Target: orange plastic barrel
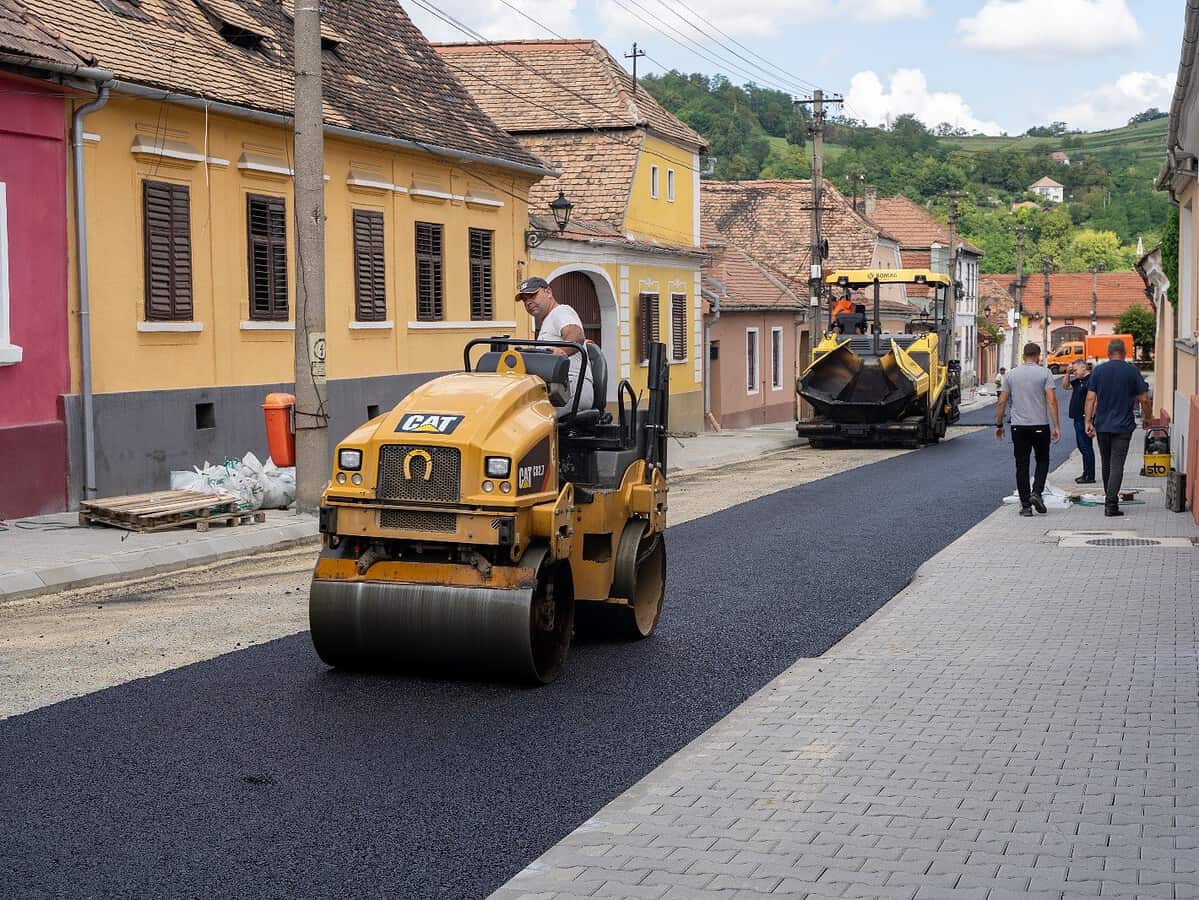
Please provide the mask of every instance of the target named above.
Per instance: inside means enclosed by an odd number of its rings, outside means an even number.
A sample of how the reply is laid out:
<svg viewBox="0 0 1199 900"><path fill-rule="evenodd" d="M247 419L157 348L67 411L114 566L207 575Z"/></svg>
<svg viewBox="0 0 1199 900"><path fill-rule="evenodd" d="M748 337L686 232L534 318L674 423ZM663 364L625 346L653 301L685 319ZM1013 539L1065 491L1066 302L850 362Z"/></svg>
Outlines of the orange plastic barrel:
<svg viewBox="0 0 1199 900"><path fill-rule="evenodd" d="M295 395L287 393L272 393L267 395L262 405L264 412L268 447L271 460L279 467L295 466L295 438L292 429L292 418L291 411L296 401Z"/></svg>

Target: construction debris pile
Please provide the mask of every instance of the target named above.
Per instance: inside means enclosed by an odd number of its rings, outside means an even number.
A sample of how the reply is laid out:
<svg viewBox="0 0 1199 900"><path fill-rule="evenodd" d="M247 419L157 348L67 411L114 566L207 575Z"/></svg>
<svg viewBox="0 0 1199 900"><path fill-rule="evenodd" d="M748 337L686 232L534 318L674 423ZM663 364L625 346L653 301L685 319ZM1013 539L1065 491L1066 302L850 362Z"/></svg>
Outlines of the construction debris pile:
<svg viewBox="0 0 1199 900"><path fill-rule="evenodd" d="M190 470L175 470L170 473L171 489L220 494L235 497L239 500L238 509L242 511L256 511L260 509L285 509L294 502L296 490L295 467L278 468L269 457L265 465L250 451L240 460L228 456L220 465L213 465L205 461L204 465Z"/></svg>

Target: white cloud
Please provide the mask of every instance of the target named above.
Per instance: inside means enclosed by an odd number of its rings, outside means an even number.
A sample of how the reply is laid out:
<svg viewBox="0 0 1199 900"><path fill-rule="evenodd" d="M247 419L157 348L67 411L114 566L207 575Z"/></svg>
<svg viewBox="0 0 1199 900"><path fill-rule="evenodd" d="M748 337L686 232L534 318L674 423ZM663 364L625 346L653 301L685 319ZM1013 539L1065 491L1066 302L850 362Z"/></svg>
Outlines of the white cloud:
<svg viewBox="0 0 1199 900"><path fill-rule="evenodd" d="M929 16L927 0L739 0L735 4L725 0L690 0L685 7L679 5L679 0L665 0L661 3L602 0L594 0L596 10L608 33L619 36L657 34L649 23L671 32L685 44L689 41L706 42L696 30L683 24L683 20L694 22L707 33L714 34L714 28L736 37L774 37L782 29L819 20L839 19L863 24ZM682 14L682 20L667 8Z"/></svg>
<svg viewBox="0 0 1199 900"><path fill-rule="evenodd" d="M989 134L999 134L1003 130L998 123L977 118L961 95L950 92L929 92L926 78L921 70L913 68L901 68L892 73L886 88L876 73L870 70L859 72L852 77L846 100L846 111L850 116L861 119L872 125L882 125L903 114L913 114L929 127L934 127L944 122L971 132L977 131Z"/></svg>
<svg viewBox="0 0 1199 900"><path fill-rule="evenodd" d="M568 38L580 36L577 15L577 0L510 0L511 4L527 14L527 18L498 0L432 0L428 5L437 8L446 15L490 40L531 38L544 39L553 37L543 28L539 27L533 20ZM438 18L414 3L400 2L404 10L429 40L447 42L472 41L472 37L459 28Z"/></svg>
<svg viewBox="0 0 1199 900"><path fill-rule="evenodd" d="M1049 118L1054 121L1064 121L1071 127L1089 131L1124 126L1130 117L1150 107L1168 111L1175 83L1175 74L1154 75L1148 72L1130 72L1121 76L1115 81L1086 92L1053 111Z"/></svg>
<svg viewBox="0 0 1199 900"><path fill-rule="evenodd" d="M1125 47L1141 38L1141 31L1125 0L986 0L985 5L973 16L960 19L956 27L964 45L971 48L992 51L1025 53L1033 56L1050 58L1094 54Z"/></svg>

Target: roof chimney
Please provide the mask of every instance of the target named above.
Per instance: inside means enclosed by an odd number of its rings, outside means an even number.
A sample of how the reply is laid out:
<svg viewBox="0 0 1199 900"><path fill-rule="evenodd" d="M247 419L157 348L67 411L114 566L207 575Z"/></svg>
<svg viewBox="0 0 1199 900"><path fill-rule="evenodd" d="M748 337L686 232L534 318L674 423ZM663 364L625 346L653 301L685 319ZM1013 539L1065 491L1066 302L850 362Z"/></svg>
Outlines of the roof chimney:
<svg viewBox="0 0 1199 900"><path fill-rule="evenodd" d="M864 214L866 218L872 219L875 213L878 199L878 190L876 186L870 185L865 188L864 205Z"/></svg>

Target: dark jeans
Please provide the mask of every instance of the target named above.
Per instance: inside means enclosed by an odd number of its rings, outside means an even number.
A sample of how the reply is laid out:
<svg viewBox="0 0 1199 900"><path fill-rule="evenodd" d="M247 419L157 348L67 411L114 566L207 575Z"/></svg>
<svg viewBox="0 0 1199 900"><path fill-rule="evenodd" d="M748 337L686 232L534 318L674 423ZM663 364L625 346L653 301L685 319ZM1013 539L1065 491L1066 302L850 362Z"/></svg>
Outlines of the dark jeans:
<svg viewBox="0 0 1199 900"><path fill-rule="evenodd" d="M1083 462L1082 476L1084 480L1095 480L1095 456L1093 440L1086 432L1085 419L1073 419L1077 446L1081 453Z"/></svg>
<svg viewBox="0 0 1199 900"><path fill-rule="evenodd" d="M1049 425L1033 426L1018 426L1012 425L1011 430L1015 459L1017 489L1022 507L1029 507L1031 494L1039 494L1043 492L1049 470L1050 456L1051 430ZM1035 454L1035 472L1031 491L1029 486L1030 454Z"/></svg>
<svg viewBox="0 0 1199 900"><path fill-rule="evenodd" d="M1125 464L1131 441L1132 432L1098 432L1097 435L1101 461L1101 468L1105 493L1105 505L1109 508L1117 508Z"/></svg>

